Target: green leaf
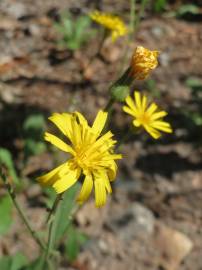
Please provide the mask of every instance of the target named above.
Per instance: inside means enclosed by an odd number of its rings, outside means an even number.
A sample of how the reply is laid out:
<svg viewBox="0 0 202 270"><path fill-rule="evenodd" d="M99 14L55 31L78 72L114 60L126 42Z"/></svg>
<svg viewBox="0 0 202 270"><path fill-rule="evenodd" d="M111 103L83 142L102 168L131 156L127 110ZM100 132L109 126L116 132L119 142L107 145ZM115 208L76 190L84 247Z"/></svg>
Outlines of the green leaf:
<svg viewBox="0 0 202 270"><path fill-rule="evenodd" d="M159 12L163 11L163 10L165 7L167 3L167 0L156 0L154 4L154 8L155 12Z"/></svg>
<svg viewBox="0 0 202 270"><path fill-rule="evenodd" d="M84 15L80 16L76 19L68 13L67 14L63 14L61 17L61 22L56 24L55 25L56 29L63 35L63 40L58 42L58 44L65 46L69 49L71 50L75 50L80 48L84 42L86 42L92 35L93 37L94 31L90 29L89 30L90 23L91 25L91 20L88 16Z"/></svg>
<svg viewBox="0 0 202 270"><path fill-rule="evenodd" d="M192 78L188 78L185 82L186 85L192 89L192 90L197 92L198 91L202 91L202 80L201 80L197 78L191 77Z"/></svg>
<svg viewBox="0 0 202 270"><path fill-rule="evenodd" d="M59 208L56 214L56 224L55 241L59 241L64 234L68 227L71 221L71 214L75 206L75 198L79 188L80 188L80 186L78 182L77 184L76 184L65 192L64 195L63 200L62 200Z"/></svg>
<svg viewBox="0 0 202 270"><path fill-rule="evenodd" d="M41 140L43 134L45 129L45 120L43 116L44 115L38 114L34 114L32 115L31 115L24 121L23 125L23 129L25 133L26 136L35 140Z"/></svg>
<svg viewBox="0 0 202 270"><path fill-rule="evenodd" d="M9 174L14 182L17 184L19 183L19 179L16 172L13 161L12 156L9 150L8 150L4 148L0 148L0 164L1 164L5 165L9 172Z"/></svg>
<svg viewBox="0 0 202 270"><path fill-rule="evenodd" d="M69 40L67 42L67 47L71 50L76 50L80 48L80 44L77 40L73 39Z"/></svg>
<svg viewBox="0 0 202 270"><path fill-rule="evenodd" d="M0 224L0 234L4 234L8 232L12 223L12 202L9 196L5 196L0 199L0 215L1 219ZM2 269L1 267L0 269Z"/></svg>
<svg viewBox="0 0 202 270"><path fill-rule="evenodd" d="M5 257L1 257L0 260L0 269L5 270L10 270L11 264L11 260L9 256L3 256Z"/></svg>
<svg viewBox="0 0 202 270"><path fill-rule="evenodd" d="M43 263L41 259L43 258L41 257L38 258L27 265L21 269L19 270L42 270L42 263ZM48 267L47 268L48 270Z"/></svg>
<svg viewBox="0 0 202 270"><path fill-rule="evenodd" d="M1 258L0 259L0 269L5 270L21 270L23 266L25 266L27 263L27 259L23 254L19 253L18 253L13 256L5 256Z"/></svg>
<svg viewBox="0 0 202 270"><path fill-rule="evenodd" d="M88 16L80 16L77 20L75 27L75 38L79 43L86 39L86 34L85 30L90 26L91 20Z"/></svg>
<svg viewBox="0 0 202 270"><path fill-rule="evenodd" d="M25 144L24 148L25 154L26 156L37 155L41 154L45 152L47 148L45 143L44 142L36 141L30 138L29 140L29 138L25 140Z"/></svg>
<svg viewBox="0 0 202 270"><path fill-rule="evenodd" d="M179 16L183 16L188 13L194 14L198 14L200 11L199 9L196 5L192 4L188 4L180 6L178 10L177 11L177 15Z"/></svg>
<svg viewBox="0 0 202 270"><path fill-rule="evenodd" d="M47 199L46 197L45 201L47 208L51 208L57 195L56 194L56 193L53 188L49 187L50 188L46 188L44 191L47 196Z"/></svg>
<svg viewBox="0 0 202 270"><path fill-rule="evenodd" d="M88 238L82 233L77 230L74 225L70 225L67 233L67 237L68 235L65 247L66 254L69 261L72 262L76 259L79 253L80 247L86 242Z"/></svg>
<svg viewBox="0 0 202 270"><path fill-rule="evenodd" d="M77 234L76 229L72 226L71 226L68 231L68 236L65 248L66 249L67 257L70 262L74 261L77 257L79 252L79 246L77 238Z"/></svg>
<svg viewBox="0 0 202 270"><path fill-rule="evenodd" d="M27 264L27 259L23 254L19 253L16 254L16 255L12 257L11 269L9 270L18 270L22 268L23 266Z"/></svg>
<svg viewBox="0 0 202 270"><path fill-rule="evenodd" d="M63 18L62 22L64 26L65 34L66 35L69 37L71 37L73 34L74 29L73 28L73 22L72 22L70 17L68 18Z"/></svg>

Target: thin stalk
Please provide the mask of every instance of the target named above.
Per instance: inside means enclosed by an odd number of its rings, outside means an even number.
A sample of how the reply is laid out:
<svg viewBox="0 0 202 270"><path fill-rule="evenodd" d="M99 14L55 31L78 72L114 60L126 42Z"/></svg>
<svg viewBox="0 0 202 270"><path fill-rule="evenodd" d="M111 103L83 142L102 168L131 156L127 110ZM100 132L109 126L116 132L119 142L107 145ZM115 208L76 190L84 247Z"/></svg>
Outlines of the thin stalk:
<svg viewBox="0 0 202 270"><path fill-rule="evenodd" d="M131 41L134 31L135 33L135 20L136 22L135 16L136 16L135 12L136 4L136 0L131 0L130 3L130 29L129 38Z"/></svg>
<svg viewBox="0 0 202 270"><path fill-rule="evenodd" d="M107 30L105 29L101 29L103 30L101 34L101 38L99 42L98 47L95 54L93 55L89 61L89 62L85 68L85 69L89 69L87 68L91 65L95 58L101 56L101 51L103 47L105 40L107 36Z"/></svg>
<svg viewBox="0 0 202 270"><path fill-rule="evenodd" d="M107 36L107 32L108 33L106 29L104 29L102 35L101 40L100 40L96 55L94 56L99 56L101 53L101 51L103 47L105 40Z"/></svg>
<svg viewBox="0 0 202 270"><path fill-rule="evenodd" d="M44 250L46 249L43 243L39 237L30 224L28 220L24 214L18 203L16 199L16 195L14 191L14 190L10 184L7 180L7 179L2 170L0 174L5 184L5 186L12 201L20 217L27 228L30 234L36 242L40 247L40 248Z"/></svg>
<svg viewBox="0 0 202 270"><path fill-rule="evenodd" d="M55 220L55 216L59 207L60 203L62 199L63 193L58 195L57 196L53 204L51 211L48 216L47 221L50 225L49 226L48 236L47 247L44 255L43 262L43 266L45 267L46 262L49 266L49 268L53 268L53 266L50 260L49 261L50 253L52 250L54 244L55 232L56 227Z"/></svg>
<svg viewBox="0 0 202 270"><path fill-rule="evenodd" d="M50 211L47 218L46 223L50 223L49 222L51 218L54 214L61 199L62 201L63 197L63 193L59 194L56 198Z"/></svg>
<svg viewBox="0 0 202 270"><path fill-rule="evenodd" d="M110 114L112 107L113 103L114 105L115 100L112 98L110 98L107 104L104 109L104 111L108 112Z"/></svg>
<svg viewBox="0 0 202 270"><path fill-rule="evenodd" d="M135 11L136 7L136 0L130 0L130 15L129 30L127 38L127 42L125 42L125 46L123 55L121 63L117 73L119 77L122 72L123 72L123 68L125 65L128 58L128 55L130 52L128 44L130 44L132 42L134 33L135 32L136 22L135 24L136 20L135 17L137 16Z"/></svg>
<svg viewBox="0 0 202 270"><path fill-rule="evenodd" d="M136 19L135 22L136 28L139 26L140 20L142 17L144 13L146 7L149 1L147 0L142 0L141 2L140 11L139 9L139 14Z"/></svg>

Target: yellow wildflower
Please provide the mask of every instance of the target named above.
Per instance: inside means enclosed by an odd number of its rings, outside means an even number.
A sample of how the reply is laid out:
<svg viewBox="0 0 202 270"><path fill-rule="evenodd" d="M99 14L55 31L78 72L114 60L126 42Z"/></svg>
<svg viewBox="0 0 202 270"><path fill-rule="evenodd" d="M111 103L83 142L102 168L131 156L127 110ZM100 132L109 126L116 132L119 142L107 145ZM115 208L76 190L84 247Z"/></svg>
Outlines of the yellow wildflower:
<svg viewBox="0 0 202 270"><path fill-rule="evenodd" d="M151 51L141 46L138 46L135 51L132 57L131 64L131 72L133 77L138 80L142 80L146 78L152 70L156 68L158 64L157 58L159 54L159 52L157 51Z"/></svg>
<svg viewBox="0 0 202 270"><path fill-rule="evenodd" d="M143 126L146 131L155 139L158 139L161 135L162 134L158 131L162 131L168 133L172 133L172 129L169 123L161 119L168 114L164 111L160 111L159 112L158 107L155 103L150 103L152 104L148 105L148 101L146 96L145 95L141 96L139 92L135 91L134 94L134 100L129 96L127 97L125 101L128 106L123 106L123 110L127 113L134 117L133 124L136 128L137 127Z"/></svg>
<svg viewBox="0 0 202 270"><path fill-rule="evenodd" d="M94 11L89 14L89 15L92 20L108 29L109 30L111 31L111 36L113 43L118 37L126 35L128 31L126 26L124 22L118 16L110 15L112 14L103 13L98 11Z"/></svg>
<svg viewBox="0 0 202 270"><path fill-rule="evenodd" d="M57 137L49 133L45 132L45 140L56 146L61 150L68 153L70 157L66 162L48 173L38 178L38 181L44 186L51 186L55 189L57 193L61 193L69 188L79 180L80 176L84 176L84 179L82 187L77 199L80 204L87 200L94 186L95 190L95 198L96 206L99 207L103 206L106 202L106 194L112 192L110 181L114 180L116 176L117 166L115 162L116 159L121 159L121 155L117 155L112 152L116 141L112 139L113 134L109 131L103 135L100 135L105 125L107 118L107 112L99 111L91 128L83 116L83 115L77 112L71 114L69 113L55 113L49 118L60 130L67 138L69 145Z"/></svg>

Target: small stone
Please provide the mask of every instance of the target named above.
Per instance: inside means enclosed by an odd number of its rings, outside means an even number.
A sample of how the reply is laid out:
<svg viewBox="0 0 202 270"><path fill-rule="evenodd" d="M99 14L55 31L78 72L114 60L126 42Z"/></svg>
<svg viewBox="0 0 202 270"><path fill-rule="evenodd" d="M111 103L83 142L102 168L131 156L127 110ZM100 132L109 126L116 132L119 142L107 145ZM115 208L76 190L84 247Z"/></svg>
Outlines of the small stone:
<svg viewBox="0 0 202 270"><path fill-rule="evenodd" d="M117 233L123 241L130 241L131 239L140 235L150 235L153 233L155 218L153 214L149 209L144 206L140 204L135 202L136 203L132 203L131 207L127 210L120 216L121 215L114 216L113 219L108 222L107 225L111 229Z"/></svg>
<svg viewBox="0 0 202 270"><path fill-rule="evenodd" d="M12 4L8 6L7 11L9 15L17 19L18 19L26 15L27 15L27 11L25 5L23 3L17 2L13 2Z"/></svg>
<svg viewBox="0 0 202 270"><path fill-rule="evenodd" d="M184 234L167 226L162 223L158 222L155 227L154 238L154 246L158 249L161 256L160 261L160 266L164 268L162 269L169 270L177 270L180 265L180 264L185 257L189 254L192 249L193 245L192 241Z"/></svg>
<svg viewBox="0 0 202 270"><path fill-rule="evenodd" d="M105 254L109 253L109 249L107 243L101 239L100 241L99 239L98 245L103 254Z"/></svg>

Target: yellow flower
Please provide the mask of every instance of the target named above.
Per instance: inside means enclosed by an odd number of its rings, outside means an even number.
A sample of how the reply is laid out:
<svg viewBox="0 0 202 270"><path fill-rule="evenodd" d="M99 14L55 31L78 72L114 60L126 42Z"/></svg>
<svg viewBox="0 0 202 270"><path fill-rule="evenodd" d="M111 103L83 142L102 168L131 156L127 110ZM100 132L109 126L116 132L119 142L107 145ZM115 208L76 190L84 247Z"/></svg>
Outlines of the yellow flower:
<svg viewBox="0 0 202 270"><path fill-rule="evenodd" d="M126 35L128 31L126 26L124 22L117 16L115 16L110 14L104 13L97 11L93 11L93 12L89 14L90 18L94 21L111 31L111 36L113 43L118 37Z"/></svg>
<svg viewBox="0 0 202 270"><path fill-rule="evenodd" d="M136 128L137 127L143 126L146 131L155 139L158 139L161 135L160 131L162 131L168 133L172 133L172 129L169 123L161 119L168 114L164 111L160 111L158 110L158 106L154 103L148 104L147 96L143 95L142 99L139 92L135 91L134 94L134 100L129 96L127 97L125 101L128 106L123 106L123 110L127 113L134 117L133 124Z"/></svg>
<svg viewBox="0 0 202 270"><path fill-rule="evenodd" d="M152 70L156 68L158 64L157 58L159 54L159 52L157 51L151 51L141 46L138 46L135 51L132 57L131 64L131 72L133 77L138 80L142 80L146 78Z"/></svg>
<svg viewBox="0 0 202 270"><path fill-rule="evenodd" d="M113 134L109 131L103 135L100 135L105 125L107 118L107 112L99 111L91 128L83 116L83 115L77 112L71 114L69 113L55 113L48 119L55 124L66 137L69 144L66 143L57 137L49 133L45 132L45 140L49 142L70 155L69 159L61 165L48 173L38 178L38 181L44 186L51 186L55 189L57 193L61 193L69 188L79 180L80 176L84 177L83 184L80 193L77 198L78 203L82 203L87 200L94 186L95 190L95 198L96 206L99 207L103 206L106 202L106 194L112 192L110 181L114 180L116 176L117 166L115 162L116 159L121 159L121 155L117 155L112 152L116 141L112 139Z"/></svg>

